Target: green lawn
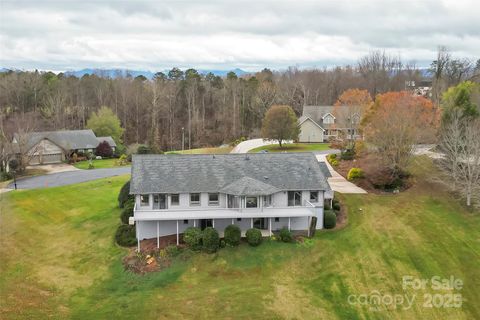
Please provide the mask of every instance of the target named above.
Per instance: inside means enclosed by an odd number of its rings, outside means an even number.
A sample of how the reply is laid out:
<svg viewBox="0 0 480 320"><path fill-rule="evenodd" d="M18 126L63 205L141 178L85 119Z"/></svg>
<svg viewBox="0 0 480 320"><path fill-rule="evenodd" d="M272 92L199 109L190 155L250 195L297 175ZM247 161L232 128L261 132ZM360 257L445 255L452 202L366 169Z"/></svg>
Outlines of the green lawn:
<svg viewBox="0 0 480 320"><path fill-rule="evenodd" d="M118 159L114 158L110 159L92 160L95 169L104 168L106 168L119 167L118 163ZM89 165L89 161L87 160L85 161L80 161L74 164L75 167L81 169L88 169Z"/></svg>
<svg viewBox="0 0 480 320"><path fill-rule="evenodd" d="M267 145L250 150L249 153L256 153L263 150L268 150L268 152L308 152L326 150L330 149L329 144L327 143L294 143L290 144L283 144L281 149L278 144Z"/></svg>
<svg viewBox="0 0 480 320"><path fill-rule="evenodd" d="M265 242L255 249L242 244L239 248L226 248L213 255L199 254L186 261L178 261L166 271L140 276L123 271L121 260L127 251L114 245L113 235L119 222L116 201L117 192L128 176L97 180L82 184L39 190L11 192L1 195L0 219L0 319L192 319L451 319L480 319L480 267L480 214L466 212L454 198L434 184L425 182L425 176L430 176L430 164L424 159L416 166L416 186L398 195L350 195L341 197L349 209L348 225L340 230L318 232L311 245L301 245ZM461 291L464 301L462 308L423 308L423 293L433 293L432 289L403 292L401 279L404 274L424 278L454 276L463 280L464 287ZM384 294L418 294L413 307L406 309L380 306L376 311L366 306L348 304L348 295L371 294L375 289Z"/></svg>
<svg viewBox="0 0 480 320"><path fill-rule="evenodd" d="M227 147L212 147L202 148L192 149L181 151L183 150L165 152L167 153L165 154L221 154L230 153L230 151L234 148L229 146Z"/></svg>

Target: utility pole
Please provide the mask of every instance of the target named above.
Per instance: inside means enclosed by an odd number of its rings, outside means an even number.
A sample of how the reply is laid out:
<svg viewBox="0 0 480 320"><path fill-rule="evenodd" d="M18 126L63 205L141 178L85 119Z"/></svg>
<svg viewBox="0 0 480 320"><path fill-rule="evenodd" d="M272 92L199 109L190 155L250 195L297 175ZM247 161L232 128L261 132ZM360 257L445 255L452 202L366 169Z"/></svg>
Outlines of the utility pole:
<svg viewBox="0 0 480 320"><path fill-rule="evenodd" d="M184 151L185 140L185 136L184 127L182 127L182 151Z"/></svg>

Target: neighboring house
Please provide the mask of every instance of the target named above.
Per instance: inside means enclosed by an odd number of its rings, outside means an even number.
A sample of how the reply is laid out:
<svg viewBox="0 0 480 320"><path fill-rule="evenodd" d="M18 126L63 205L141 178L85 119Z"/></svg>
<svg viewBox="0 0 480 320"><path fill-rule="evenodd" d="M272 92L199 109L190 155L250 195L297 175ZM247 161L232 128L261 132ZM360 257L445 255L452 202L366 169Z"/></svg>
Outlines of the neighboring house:
<svg viewBox="0 0 480 320"><path fill-rule="evenodd" d="M301 131L299 135L299 142L310 143L327 142L329 139L342 137L341 136L342 131L350 137L353 133L356 138L360 137L360 136L356 129L347 124L352 123L358 124L360 122L361 116L360 112L353 111L352 107L344 106L335 107L333 106L304 106L302 115L298 121Z"/></svg>
<svg viewBox="0 0 480 320"><path fill-rule="evenodd" d="M74 152L93 152L98 145L98 140L92 130L70 130L66 131L31 132L25 138L15 134L13 141L16 153L22 153L21 149L27 153L30 159L29 164L32 165L40 164L59 163L69 158Z"/></svg>
<svg viewBox="0 0 480 320"><path fill-rule="evenodd" d="M112 149L113 152L115 152L116 146L117 146L115 142L111 136L107 136L105 137L97 137L98 142L99 144L105 141L107 142Z"/></svg>
<svg viewBox="0 0 480 320"><path fill-rule="evenodd" d="M141 240L156 238L158 245L160 237L174 235L178 244L180 235L189 227L215 227L222 237L226 226L234 224L239 226L243 237L247 229L254 227L260 229L265 237L284 227L307 234L311 223L316 220L315 229L323 229L324 200L330 201L333 195L327 180L329 173L325 163L319 163L313 153L267 153L263 154L184 155L133 155L130 194L135 195L134 219L139 247Z"/></svg>

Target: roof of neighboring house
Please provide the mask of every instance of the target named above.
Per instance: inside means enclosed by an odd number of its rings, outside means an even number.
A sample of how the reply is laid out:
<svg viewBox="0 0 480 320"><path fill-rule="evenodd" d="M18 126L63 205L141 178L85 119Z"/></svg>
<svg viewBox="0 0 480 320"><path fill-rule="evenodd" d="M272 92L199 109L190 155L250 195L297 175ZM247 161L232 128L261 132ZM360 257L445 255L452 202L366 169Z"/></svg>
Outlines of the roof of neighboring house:
<svg viewBox="0 0 480 320"><path fill-rule="evenodd" d="M264 193L269 191L276 192L283 190L330 190L327 180L314 154L310 153L260 153L256 154L193 155L133 155L132 168L132 175L130 189L130 194L169 193L216 192L224 190L236 193L247 192Z"/></svg>
<svg viewBox="0 0 480 320"><path fill-rule="evenodd" d="M92 130L88 129L89 130L75 130L55 131L37 132L33 132L28 135L28 140L27 145L29 150L32 148L42 140L47 139L54 143L60 147L65 150L84 149L93 149L97 147L99 143L95 135ZM15 137L18 141L18 136L16 133Z"/></svg>
<svg viewBox="0 0 480 320"><path fill-rule="evenodd" d="M103 137L97 137L98 142L100 143L106 141L107 141L110 146L111 147L115 147L117 146L115 142L111 136L107 136Z"/></svg>

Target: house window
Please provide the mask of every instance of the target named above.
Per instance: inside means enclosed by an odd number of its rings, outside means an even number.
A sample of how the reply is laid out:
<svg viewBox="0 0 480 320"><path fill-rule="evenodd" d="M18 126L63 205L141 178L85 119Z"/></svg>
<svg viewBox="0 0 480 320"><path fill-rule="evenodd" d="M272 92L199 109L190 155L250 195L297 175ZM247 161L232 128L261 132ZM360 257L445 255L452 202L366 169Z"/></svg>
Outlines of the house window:
<svg viewBox="0 0 480 320"><path fill-rule="evenodd" d="M318 202L318 191L310 191L310 202Z"/></svg>
<svg viewBox="0 0 480 320"><path fill-rule="evenodd" d="M235 219L239 222L243 219L240 218Z"/></svg>
<svg viewBox="0 0 480 320"><path fill-rule="evenodd" d="M268 196L264 196L263 199L264 207L271 207L272 205L272 196L270 195L266 195Z"/></svg>
<svg viewBox="0 0 480 320"><path fill-rule="evenodd" d="M258 198L256 197L246 197L246 208L257 208L258 206Z"/></svg>
<svg viewBox="0 0 480 320"><path fill-rule="evenodd" d="M178 206L179 204L179 194L171 194L171 205L174 206Z"/></svg>
<svg viewBox="0 0 480 320"><path fill-rule="evenodd" d="M238 208L240 207L240 203L239 198L238 196L228 195L228 208Z"/></svg>
<svg viewBox="0 0 480 320"><path fill-rule="evenodd" d="M183 220L184 225L185 224L188 224L189 222L189 220Z"/></svg>
<svg viewBox="0 0 480 320"><path fill-rule="evenodd" d="M301 206L301 202L302 192L300 191L288 191L288 206Z"/></svg>
<svg viewBox="0 0 480 320"><path fill-rule="evenodd" d="M149 195L140 195L140 205L143 206L149 206Z"/></svg>
<svg viewBox="0 0 480 320"><path fill-rule="evenodd" d="M280 220L280 218L279 217L275 217L275 222L279 222Z"/></svg>
<svg viewBox="0 0 480 320"><path fill-rule="evenodd" d="M191 193L190 196L190 205L193 206L199 206L200 204L200 193Z"/></svg>
<svg viewBox="0 0 480 320"><path fill-rule="evenodd" d="M330 115L326 116L323 120L323 123L328 124L333 124L334 122L334 118L331 116Z"/></svg>
<svg viewBox="0 0 480 320"><path fill-rule="evenodd" d="M209 193L209 203L208 201L209 206L218 206L219 204L219 194L217 193Z"/></svg>

